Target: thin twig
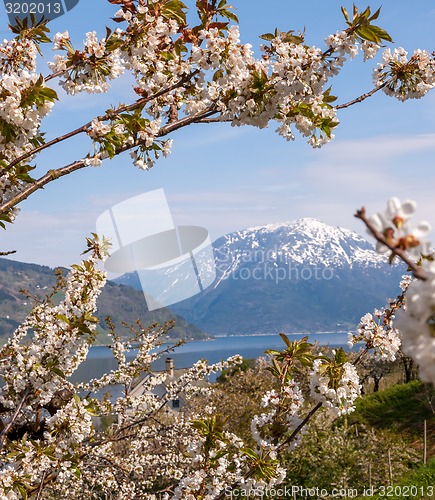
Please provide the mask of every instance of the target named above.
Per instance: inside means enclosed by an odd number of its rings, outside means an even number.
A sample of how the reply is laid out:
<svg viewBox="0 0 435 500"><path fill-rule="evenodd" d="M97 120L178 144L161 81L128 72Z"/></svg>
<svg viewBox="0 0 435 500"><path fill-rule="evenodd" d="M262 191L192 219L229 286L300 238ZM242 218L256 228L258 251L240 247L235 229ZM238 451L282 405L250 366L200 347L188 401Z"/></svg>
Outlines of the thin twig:
<svg viewBox="0 0 435 500"><path fill-rule="evenodd" d="M0 252L0 256L5 256L9 255L14 254L18 251L14 250L11 250L13 251L8 251Z"/></svg>
<svg viewBox="0 0 435 500"><path fill-rule="evenodd" d="M294 441L296 437L307 423L322 406L322 402L318 402L316 406L311 409L304 419L296 428L288 438L281 443L279 444L278 449L281 449L289 444Z"/></svg>
<svg viewBox="0 0 435 500"><path fill-rule="evenodd" d="M44 483L46 475L46 472L44 472L41 479L40 485L38 489L37 495L35 498L35 500L39 500L42 498L42 494L44 487Z"/></svg>
<svg viewBox="0 0 435 500"><path fill-rule="evenodd" d="M42 479L40 484L36 487L32 489L27 491L28 497L30 498L33 494L37 493L39 496L39 494L40 489L42 493L44 487L55 480L58 476L58 472L57 471L55 472L53 471L49 473L48 474L46 470L45 472ZM36 497L35 500L39 499L37 498L43 498L41 497Z"/></svg>
<svg viewBox="0 0 435 500"><path fill-rule="evenodd" d="M366 355L369 350L369 347L367 347L362 351L360 352L355 360L352 364L355 366L361 361L362 357Z"/></svg>
<svg viewBox="0 0 435 500"><path fill-rule="evenodd" d="M346 108L358 103L359 103L370 97L389 84L393 82L396 78L396 76L393 76L385 81L382 85L379 86L364 94L353 100L343 104L335 106L334 108L338 110Z"/></svg>
<svg viewBox="0 0 435 500"><path fill-rule="evenodd" d="M366 216L366 211L364 207L363 207L355 213L354 217L361 219L377 241L384 245L392 251L394 256L396 255L413 270L414 277L423 280L427 280L427 276L423 269L419 266L411 259L409 257L406 252L398 248L393 245L378 231Z"/></svg>
<svg viewBox="0 0 435 500"><path fill-rule="evenodd" d="M58 169L54 170L50 170L40 178L30 184L18 194L7 202L0 206L0 213L5 212L26 199L34 192L42 188L49 183L59 178L69 174L75 171L90 166L85 163L87 158L83 158ZM204 117L208 117L217 112L216 110L208 110L192 117L187 117L161 128L157 137L161 137L190 124L196 123ZM115 157L140 145L142 141L136 141L135 143L118 148L115 152ZM103 159L99 153L90 158Z"/></svg>
<svg viewBox="0 0 435 500"><path fill-rule="evenodd" d="M0 434L0 451L3 447L4 441L8 433L18 416L24 404L26 399L30 392L29 388L24 391L24 392L17 406L13 415Z"/></svg>
<svg viewBox="0 0 435 500"><path fill-rule="evenodd" d="M219 117L214 117L216 118L205 118L198 121L198 123L205 123L203 124L212 123L228 123L232 121L231 119L224 119L224 120Z"/></svg>

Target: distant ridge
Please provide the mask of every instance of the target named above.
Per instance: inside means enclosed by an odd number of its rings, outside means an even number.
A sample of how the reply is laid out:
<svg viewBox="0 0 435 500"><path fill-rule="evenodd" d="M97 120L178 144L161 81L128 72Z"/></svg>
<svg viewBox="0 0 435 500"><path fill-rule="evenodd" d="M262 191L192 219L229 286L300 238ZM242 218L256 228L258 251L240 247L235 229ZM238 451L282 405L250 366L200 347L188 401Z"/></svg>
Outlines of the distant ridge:
<svg viewBox="0 0 435 500"><path fill-rule="evenodd" d="M143 293L129 287L108 281L97 301L97 315L101 321L99 343L107 343L107 327L105 319L110 315L119 335L128 334L122 322L135 325L137 318L141 321L144 327L156 322L161 324L172 319L176 321L176 326L169 333L170 338L185 339L201 339L207 337L201 330L174 313L165 308L154 311L148 311ZM20 293L20 289L28 290L32 294L42 297L49 291L56 282L54 271L50 267L19 262L4 258L0 258L0 342L11 334L25 318L31 309L31 300ZM69 270L65 269L64 274Z"/></svg>

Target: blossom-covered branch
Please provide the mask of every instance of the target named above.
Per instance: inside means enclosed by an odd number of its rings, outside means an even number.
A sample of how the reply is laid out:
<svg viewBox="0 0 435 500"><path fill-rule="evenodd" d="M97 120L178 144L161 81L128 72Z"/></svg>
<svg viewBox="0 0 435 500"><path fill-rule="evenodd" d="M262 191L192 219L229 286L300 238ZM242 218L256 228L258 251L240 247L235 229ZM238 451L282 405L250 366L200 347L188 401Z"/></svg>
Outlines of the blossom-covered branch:
<svg viewBox="0 0 435 500"><path fill-rule="evenodd" d="M419 266L416 263L413 259L409 257L406 250L401 243L395 242L388 238L378 230L374 223L367 218L365 208L363 207L355 213L355 217L360 219L363 221L367 228L379 243L391 251L393 257L397 256L411 268L415 277L423 280L427 279L425 271Z"/></svg>
<svg viewBox="0 0 435 500"><path fill-rule="evenodd" d="M12 222L17 213L16 205L33 192L27 185L37 181L38 187L85 166L100 166L103 160L130 151L134 164L143 169L149 169L158 158L169 154L173 141L160 139L193 123L212 121L230 122L234 126L249 125L263 128L276 121L278 133L288 140L294 139L294 130L305 136L313 147L319 147L333 138L333 131L338 125L337 110L361 101L381 89L397 96L401 99L419 97L433 87L433 58L423 51L418 51L407 62L403 50L385 53L383 64L374 72L375 88L351 102L333 107L335 99L327 85L340 71L346 60L354 58L361 48L365 59L373 58L383 42L392 42L390 35L374 23L380 12L360 11L355 7L352 16L343 8L347 28L325 38L326 49L307 46L304 35L278 31L261 35L265 42L261 59L255 58L250 45L240 43L237 18L225 1L220 3L198 1L199 25L187 26L186 7L180 2L161 0L146 3L138 1L116 2L121 7L113 17L120 26L114 30L108 29L105 38L98 39L95 32L88 32L82 49L74 48L68 32L55 34L53 47L58 53L49 65L53 74L44 77L36 72L37 54L41 44L50 42L46 22L19 24L13 28L16 38L2 43L0 54L0 68L4 75L0 83L0 93L6 97L0 105L0 215L3 223ZM42 121L58 99L57 92L47 84L57 79L66 92L72 95L82 92L108 92L111 81L129 71L137 81L134 89L139 99L106 112L73 130L47 141L41 129ZM34 161L39 153L84 132L93 141L94 151L72 163L73 167L61 167L35 181L30 175Z"/></svg>

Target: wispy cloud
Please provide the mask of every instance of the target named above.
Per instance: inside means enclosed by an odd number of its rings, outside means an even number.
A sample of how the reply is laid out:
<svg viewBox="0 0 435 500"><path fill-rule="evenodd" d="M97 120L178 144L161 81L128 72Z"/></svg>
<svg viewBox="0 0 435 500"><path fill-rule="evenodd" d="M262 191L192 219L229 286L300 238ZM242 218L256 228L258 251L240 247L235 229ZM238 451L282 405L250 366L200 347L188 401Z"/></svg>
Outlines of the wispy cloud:
<svg viewBox="0 0 435 500"><path fill-rule="evenodd" d="M360 222L353 218L354 211L366 203L371 211L382 210L387 199L392 196L415 199L419 202L421 218L425 218L435 226L432 188L435 175L435 169L428 169L427 165L413 166L418 156L435 150L435 133L415 136L386 136L363 140L341 141L327 147L314 159L293 169L276 165L264 170L260 174L251 176L249 184L228 186L224 191L221 187L203 192L176 193L172 197L178 220L185 220L194 215L215 232L231 230L308 216L317 218L333 225L340 225L364 232Z"/></svg>

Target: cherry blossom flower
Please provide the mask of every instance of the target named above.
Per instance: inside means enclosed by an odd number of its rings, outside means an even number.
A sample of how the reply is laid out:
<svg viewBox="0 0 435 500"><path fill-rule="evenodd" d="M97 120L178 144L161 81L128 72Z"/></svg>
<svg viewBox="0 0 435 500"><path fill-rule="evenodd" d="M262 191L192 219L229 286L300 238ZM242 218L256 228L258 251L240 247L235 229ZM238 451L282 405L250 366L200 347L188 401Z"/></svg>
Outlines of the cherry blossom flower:
<svg viewBox="0 0 435 500"><path fill-rule="evenodd" d="M416 227L411 227L410 220L414 215L416 208L416 203L411 200L407 200L402 203L398 198L394 197L388 200L385 212L376 214L369 219L375 229L385 237L388 242L399 249L406 251L410 257L418 261L422 255L429 255L431 252L431 243L425 239L431 230L430 224L425 221L420 222ZM377 242L376 249L379 253L386 253L390 249L380 242Z"/></svg>
<svg viewBox="0 0 435 500"><path fill-rule="evenodd" d="M321 359L316 359L313 364L313 369L310 375L311 396L316 400L322 403L324 407L336 415L339 416L350 413L355 409L354 403L357 397L360 395L361 387L356 369L351 363L347 362L342 365L341 376L336 387L333 386L332 382L325 369L326 365L325 361Z"/></svg>

